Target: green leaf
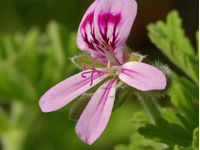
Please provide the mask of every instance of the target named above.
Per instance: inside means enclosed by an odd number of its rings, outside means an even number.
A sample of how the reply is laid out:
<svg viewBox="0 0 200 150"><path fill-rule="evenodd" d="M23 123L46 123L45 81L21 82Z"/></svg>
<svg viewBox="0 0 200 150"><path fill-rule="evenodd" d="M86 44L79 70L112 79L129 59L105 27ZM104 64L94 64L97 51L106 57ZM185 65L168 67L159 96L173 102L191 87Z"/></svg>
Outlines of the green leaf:
<svg viewBox="0 0 200 150"><path fill-rule="evenodd" d="M32 82L32 84L36 83L38 79L40 70L39 68L40 68L39 52L38 44L37 44L39 40L39 31L37 28L33 28L28 31L24 38L24 42L22 44L20 48L20 52L19 55L20 59L18 61L18 65L22 71L24 71L26 75L28 75Z"/></svg>
<svg viewBox="0 0 200 150"><path fill-rule="evenodd" d="M41 91L41 96L45 91L43 90L47 90L54 85L66 78L67 76L65 72L66 71L68 71L69 74L71 71L68 67L64 67L68 65L67 63L63 64L58 64L61 62L57 62L57 52L53 45L48 45L48 47L45 47L46 53L45 52L42 56L43 58L43 62L41 64L41 75L39 81L39 86L37 86L41 89L37 91Z"/></svg>
<svg viewBox="0 0 200 150"><path fill-rule="evenodd" d="M48 26L47 31L49 38L50 36L50 41L51 41L55 49L55 59L58 65L58 67L62 68L66 61L67 57L67 44L69 33L68 31L60 26L59 26L57 22L51 22Z"/></svg>
<svg viewBox="0 0 200 150"><path fill-rule="evenodd" d="M177 145L171 150L197 150L199 149L194 149L190 147L182 147L181 145L181 147Z"/></svg>
<svg viewBox="0 0 200 150"><path fill-rule="evenodd" d="M18 72L17 68L16 68L5 62L1 61L0 64L0 98L3 100L12 100L17 99L22 100L26 100L26 101L31 99L31 100L35 98L35 94L34 90L31 85L29 80L28 80L26 75L25 75L20 72Z"/></svg>
<svg viewBox="0 0 200 150"><path fill-rule="evenodd" d="M68 77L77 70L76 69L68 58L71 55L75 53L78 49L75 42L76 36L76 32L70 32L55 22L53 22L48 25L47 33L43 34L39 32L38 28L32 28L25 34L17 33L13 35L3 35L0 39L0 91L0 97L2 101L15 99L22 100L22 99L27 101L31 100L38 101L39 97L46 92L49 88Z"/></svg>
<svg viewBox="0 0 200 150"><path fill-rule="evenodd" d="M194 91L188 90L188 87L184 87L182 83L184 83L186 80L182 78L180 83L180 79L178 77L176 78L175 78L173 87L172 87L170 92L169 95L171 96L171 100L172 102L182 113L193 126L197 127L199 122L198 120L199 116L199 112L197 107L193 102L194 93L192 96L191 92L195 92L196 90ZM187 85L189 85L188 83Z"/></svg>
<svg viewBox="0 0 200 150"><path fill-rule="evenodd" d="M199 148L199 128L196 128L193 133L193 139L192 144L192 148Z"/></svg>
<svg viewBox="0 0 200 150"><path fill-rule="evenodd" d="M69 35L69 39L68 43L67 52L69 57L73 57L79 50L76 43L76 39L77 33L75 32L70 32Z"/></svg>
<svg viewBox="0 0 200 150"><path fill-rule="evenodd" d="M80 56L76 56L72 58L71 59L71 60L78 68L83 69L83 64L85 64L92 68L93 68L93 64L94 58L90 57L92 56L86 55L78 55ZM95 63L95 68L104 68L106 67L97 61Z"/></svg>
<svg viewBox="0 0 200 150"><path fill-rule="evenodd" d="M167 24L165 29L165 33L164 33L170 40L174 42L177 47L185 53L189 55L195 55L194 50L189 39L185 36L185 32L183 28L182 27L182 20L179 16L178 12L177 11L173 11L169 13L167 17Z"/></svg>
<svg viewBox="0 0 200 150"><path fill-rule="evenodd" d="M162 115L163 119L164 117L166 121L167 119L168 122L175 123L181 125L182 124L180 120L176 117L174 109L173 111L172 108L160 108Z"/></svg>
<svg viewBox="0 0 200 150"><path fill-rule="evenodd" d="M148 35L152 43L154 43L171 61L181 69L197 84L198 84L199 78L199 71L198 67L199 65L198 60L194 52L194 50L188 38L184 35L184 31L181 26L182 22L178 15L178 11L172 11L167 17L167 21L166 25L163 21L159 21L155 24L149 24L147 27L149 33Z"/></svg>
<svg viewBox="0 0 200 150"><path fill-rule="evenodd" d="M186 90L188 94L192 99L193 100L197 102L199 102L199 86L196 85L186 78L184 77L179 77L179 82L184 90L185 92Z"/></svg>
<svg viewBox="0 0 200 150"><path fill-rule="evenodd" d="M0 36L0 60L4 60L3 59L5 60L7 56L7 54L5 53L7 53L5 49L4 41L2 40L4 40L2 36Z"/></svg>
<svg viewBox="0 0 200 150"><path fill-rule="evenodd" d="M139 128L138 132L146 138L148 139L152 139L155 141L153 142L158 142L168 144L169 146L173 146L177 144L183 146L188 146L190 145L192 141L191 136L183 127L177 124L167 122L165 119L161 118L157 118L156 121L155 125L149 124L148 124L144 127Z"/></svg>
<svg viewBox="0 0 200 150"><path fill-rule="evenodd" d="M171 146L169 147L168 147L165 149L163 150L174 150L174 148L175 147Z"/></svg>
<svg viewBox="0 0 200 150"><path fill-rule="evenodd" d="M150 123L150 119L149 115L145 112L136 112L135 114L134 112L133 119L132 117L131 122L136 123Z"/></svg>
<svg viewBox="0 0 200 150"><path fill-rule="evenodd" d="M17 53L18 50L16 48L16 44L14 39L12 35L5 35L4 37L3 35L2 42L2 48L1 50L4 56L4 60L5 60L10 63L11 63L15 62L18 57L16 56L18 56Z"/></svg>
<svg viewBox="0 0 200 150"><path fill-rule="evenodd" d="M185 117L178 113L177 112L176 116L181 122L186 129L191 132L194 130L195 126L188 121Z"/></svg>
<svg viewBox="0 0 200 150"><path fill-rule="evenodd" d="M175 114L175 110L174 112L171 108L160 108L160 109L162 113L163 118L165 118L168 122L175 123L179 125L180 125L186 129L190 132L192 133L195 127L191 124L190 123L185 117L178 113Z"/></svg>
<svg viewBox="0 0 200 150"><path fill-rule="evenodd" d="M130 138L130 143L127 145L118 145L114 147L114 150L159 150L163 149L163 146L161 144L155 143L153 141L145 139L140 135L136 132L137 133L133 133Z"/></svg>
<svg viewBox="0 0 200 150"><path fill-rule="evenodd" d="M21 150L23 146L22 147L23 143L22 145L24 139L26 135L25 131L22 129L17 127L13 127L11 128L2 136L1 137L1 141L2 145L6 148L4 149L11 150Z"/></svg>
<svg viewBox="0 0 200 150"><path fill-rule="evenodd" d="M45 34L41 37L40 52L41 50L40 56L42 60L41 67L41 72L39 86L38 92L41 93L38 95L41 95L47 90L54 85L70 76L76 72L77 72L77 70L74 66L69 59L70 56L74 54L78 51L78 49L76 45L76 32L70 32L64 27L55 22L52 22L48 25L47 30L47 34Z"/></svg>
<svg viewBox="0 0 200 150"><path fill-rule="evenodd" d="M3 134L8 130L9 126L9 121L8 116L2 108L0 106L0 135Z"/></svg>

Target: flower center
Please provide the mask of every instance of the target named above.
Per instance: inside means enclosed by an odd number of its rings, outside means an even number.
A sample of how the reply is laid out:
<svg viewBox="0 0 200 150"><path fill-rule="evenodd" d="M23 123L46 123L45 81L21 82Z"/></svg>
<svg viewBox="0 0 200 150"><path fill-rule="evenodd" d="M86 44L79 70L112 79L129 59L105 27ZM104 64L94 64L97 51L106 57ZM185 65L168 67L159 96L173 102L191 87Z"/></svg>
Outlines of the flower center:
<svg viewBox="0 0 200 150"><path fill-rule="evenodd" d="M95 61L99 58L101 57L96 57L93 62L93 68L92 68L85 64L83 64L83 69L86 70L87 70L88 67L90 70L83 73L80 75L84 78L86 78L85 74L91 73L91 81L90 85L94 84L93 83L93 77L95 73L98 73L99 77L101 76L101 73L105 73L110 75L111 76L116 76L121 72L121 68L123 67L119 66L114 66L110 67L110 60L108 60L108 63L106 69L105 67L105 71L102 71L96 70L95 65Z"/></svg>
<svg viewBox="0 0 200 150"><path fill-rule="evenodd" d="M118 75L121 71L122 70L122 66L111 66L113 67L107 68L109 69L105 71L107 71L113 76L118 76Z"/></svg>

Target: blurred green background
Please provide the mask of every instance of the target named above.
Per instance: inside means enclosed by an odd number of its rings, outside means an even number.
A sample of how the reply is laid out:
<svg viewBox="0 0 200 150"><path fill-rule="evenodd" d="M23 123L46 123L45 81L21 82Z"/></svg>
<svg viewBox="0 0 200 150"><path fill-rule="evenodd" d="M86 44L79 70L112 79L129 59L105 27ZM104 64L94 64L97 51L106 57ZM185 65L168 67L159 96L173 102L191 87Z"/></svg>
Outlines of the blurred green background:
<svg viewBox="0 0 200 150"><path fill-rule="evenodd" d="M77 72L68 58L79 53L76 43L76 33L80 22L85 12L94 0L0 0L0 106L0 134L1 138L0 145L0 150L4 145L4 150L81 150L85 149L90 150L108 150L113 149L115 145L122 143L128 143L130 134L137 131L130 123L130 119L135 111L143 109L139 103L132 98L119 108L113 112L110 120L105 130L98 140L91 146L86 145L76 136L75 129L76 122L68 119L69 108L74 104L72 103L57 111L49 113L42 113L39 108L38 103L40 97L52 86ZM129 37L127 43L132 49L141 53L149 55L149 60L158 60L169 65L174 70L181 75L183 73L171 63L148 39L146 25L156 22L158 20L164 20L170 11L176 9L179 13L183 20L183 27L196 50L195 37L195 32L198 28L199 18L199 1L195 0L137 0L138 6L138 12ZM168 105L167 99L164 99L163 104Z"/></svg>

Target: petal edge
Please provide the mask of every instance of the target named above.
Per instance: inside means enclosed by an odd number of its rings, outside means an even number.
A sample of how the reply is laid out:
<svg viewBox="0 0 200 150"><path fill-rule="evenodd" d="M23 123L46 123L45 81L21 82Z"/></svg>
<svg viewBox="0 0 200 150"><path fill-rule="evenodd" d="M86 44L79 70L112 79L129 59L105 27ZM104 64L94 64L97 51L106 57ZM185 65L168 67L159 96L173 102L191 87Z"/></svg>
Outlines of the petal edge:
<svg viewBox="0 0 200 150"><path fill-rule="evenodd" d="M79 119L75 129L78 136L81 140L90 145L99 137L105 128L109 120L114 102L116 89L116 84L117 80L108 80L101 86L99 88L95 93L86 107L83 112L80 118Z"/></svg>
<svg viewBox="0 0 200 150"><path fill-rule="evenodd" d="M86 78L81 77L82 73L86 72L88 71L83 71L66 79L54 86L50 89L41 97L39 101L39 105L42 111L45 112L49 112L57 110L64 106L83 93L97 84L108 76L109 75L103 74L101 74L100 78L98 74L93 75L93 83L91 87L90 82L91 80L90 75L88 75L87 73Z"/></svg>
<svg viewBox="0 0 200 150"><path fill-rule="evenodd" d="M165 89L167 81L166 82L166 78L163 72L162 72L158 69L155 67L144 63L138 62L127 62L122 66L122 70L120 74L119 73L119 78L124 82L129 85L137 89L142 91L157 90L161 90Z"/></svg>

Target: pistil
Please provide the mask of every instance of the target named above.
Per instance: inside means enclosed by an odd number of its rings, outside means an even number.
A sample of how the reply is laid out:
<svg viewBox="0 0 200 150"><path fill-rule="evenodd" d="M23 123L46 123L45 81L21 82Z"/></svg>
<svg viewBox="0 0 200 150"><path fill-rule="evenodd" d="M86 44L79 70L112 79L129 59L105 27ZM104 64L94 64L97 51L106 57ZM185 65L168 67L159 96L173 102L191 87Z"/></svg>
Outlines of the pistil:
<svg viewBox="0 0 200 150"><path fill-rule="evenodd" d="M99 78L101 74L100 74L100 71L96 70L96 68L95 68L95 62L97 59L101 57L96 57L93 62L93 68L90 67L87 65L86 64L83 64L83 68L84 70L87 70L87 68L91 69L91 71L88 71L81 74L81 75L83 78L86 78L85 74L91 73L91 84L90 85L92 85L93 84L93 76L95 72L98 73L99 76ZM86 68L86 67L88 67Z"/></svg>

